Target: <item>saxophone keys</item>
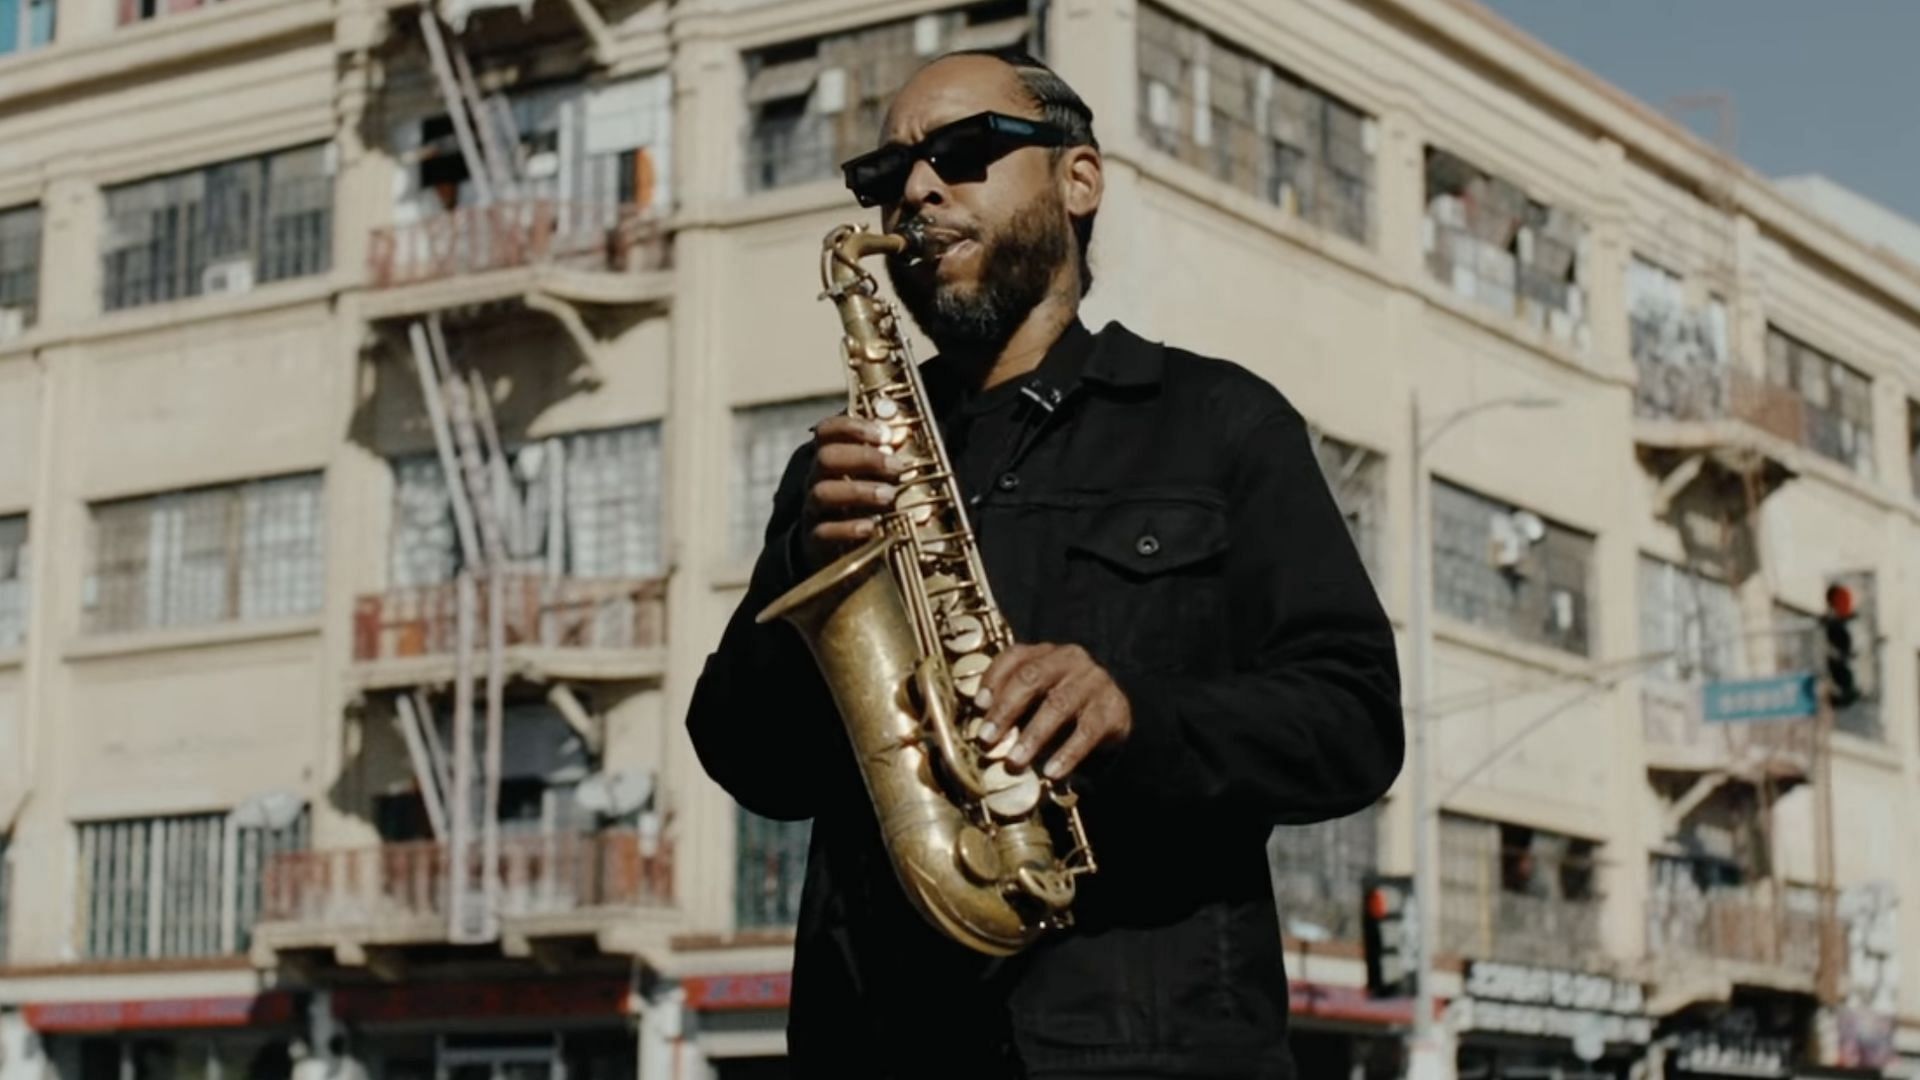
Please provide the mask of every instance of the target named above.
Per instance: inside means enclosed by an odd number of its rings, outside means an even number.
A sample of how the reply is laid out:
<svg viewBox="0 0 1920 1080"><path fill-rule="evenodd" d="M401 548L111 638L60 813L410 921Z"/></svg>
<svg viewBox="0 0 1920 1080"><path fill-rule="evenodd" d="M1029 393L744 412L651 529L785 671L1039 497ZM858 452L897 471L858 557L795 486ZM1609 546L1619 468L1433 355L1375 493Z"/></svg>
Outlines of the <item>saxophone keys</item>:
<svg viewBox="0 0 1920 1080"><path fill-rule="evenodd" d="M985 628L980 619L972 615L961 614L953 617L948 624L950 632L945 642L949 650L956 654L971 654L978 653L986 643Z"/></svg>
<svg viewBox="0 0 1920 1080"><path fill-rule="evenodd" d="M964 825L956 838L956 850L961 868L977 882L985 884L998 882L1004 874L1004 867L998 850L990 838L980 829L972 825Z"/></svg>
<svg viewBox="0 0 1920 1080"><path fill-rule="evenodd" d="M882 397L873 404L873 413L876 418L882 420L890 420L899 414L899 408L897 402L890 398Z"/></svg>
<svg viewBox="0 0 1920 1080"><path fill-rule="evenodd" d="M1027 816L1038 806L1042 797L1042 786L1037 774L1028 769L1014 774L1003 761L995 761L983 771L982 776L987 792L982 801L989 811L1002 819L1018 819Z"/></svg>
<svg viewBox="0 0 1920 1080"><path fill-rule="evenodd" d="M957 658L950 666L950 672L955 689L963 698L972 698L979 691L982 677L991 663L991 659L981 652L972 652Z"/></svg>

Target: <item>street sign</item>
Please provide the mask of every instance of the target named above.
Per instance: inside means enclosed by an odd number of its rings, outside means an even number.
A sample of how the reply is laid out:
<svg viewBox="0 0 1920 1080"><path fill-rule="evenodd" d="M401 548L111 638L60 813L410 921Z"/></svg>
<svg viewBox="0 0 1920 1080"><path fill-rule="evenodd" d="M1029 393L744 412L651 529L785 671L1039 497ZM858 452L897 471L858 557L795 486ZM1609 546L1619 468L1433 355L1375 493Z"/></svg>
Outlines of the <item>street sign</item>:
<svg viewBox="0 0 1920 1080"><path fill-rule="evenodd" d="M1703 688L1703 721L1710 723L1778 721L1808 718L1816 714L1815 677L1808 671L1771 677L1707 682Z"/></svg>

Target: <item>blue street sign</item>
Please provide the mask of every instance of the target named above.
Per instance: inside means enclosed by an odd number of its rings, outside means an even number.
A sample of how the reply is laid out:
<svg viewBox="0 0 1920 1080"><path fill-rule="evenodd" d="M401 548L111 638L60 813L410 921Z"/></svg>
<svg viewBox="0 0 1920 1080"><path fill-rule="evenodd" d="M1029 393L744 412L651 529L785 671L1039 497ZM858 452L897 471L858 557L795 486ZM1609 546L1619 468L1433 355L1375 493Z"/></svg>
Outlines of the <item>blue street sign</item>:
<svg viewBox="0 0 1920 1080"><path fill-rule="evenodd" d="M1809 672L1760 678L1709 682L1703 688L1703 721L1713 723L1771 721L1800 719L1814 716L1817 710L1814 675Z"/></svg>

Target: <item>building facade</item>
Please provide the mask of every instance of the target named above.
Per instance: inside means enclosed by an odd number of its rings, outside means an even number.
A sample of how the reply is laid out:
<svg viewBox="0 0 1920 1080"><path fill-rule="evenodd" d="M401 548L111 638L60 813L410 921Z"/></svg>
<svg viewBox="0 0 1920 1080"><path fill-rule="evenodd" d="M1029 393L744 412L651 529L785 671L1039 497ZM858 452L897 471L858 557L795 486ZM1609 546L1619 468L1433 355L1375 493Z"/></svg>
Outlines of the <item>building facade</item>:
<svg viewBox="0 0 1920 1080"><path fill-rule="evenodd" d="M680 724L695 677L742 591L785 456L844 397L831 310L817 300L820 237L859 212L836 180L836 163L870 144L887 98L925 58L956 47L1028 42L1089 99L1107 159L1087 318L1239 361L1276 383L1313 423L1324 472L1407 647L1414 603L1430 612L1440 987L1462 1077L1913 1076L1920 1049L1920 795L1920 439L1920 273L1473 6L1448 0L526 0L0 1L0 1075L7 1080L255 1080L341 1067L381 1080L777 1077L806 826L748 816L704 777ZM1409 1000L1367 995L1359 937L1362 882L1412 867L1416 821L1409 775L1375 809L1272 838L1304 1076L1396 1077ZM1709 723L1704 686L1817 666L1816 616L1832 583L1856 590L1867 697L1832 722ZM1416 513L1431 543L1406 555Z"/></svg>

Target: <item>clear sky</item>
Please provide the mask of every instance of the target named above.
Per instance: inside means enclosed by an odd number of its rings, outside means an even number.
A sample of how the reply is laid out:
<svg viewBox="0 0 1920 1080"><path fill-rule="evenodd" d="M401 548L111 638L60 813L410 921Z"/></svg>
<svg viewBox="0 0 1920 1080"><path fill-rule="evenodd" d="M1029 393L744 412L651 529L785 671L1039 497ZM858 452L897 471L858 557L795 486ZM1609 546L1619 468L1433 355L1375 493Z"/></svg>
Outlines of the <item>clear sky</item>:
<svg viewBox="0 0 1920 1080"><path fill-rule="evenodd" d="M1481 0L1485 5L1570 59L1705 136L1712 134L1713 117L1705 112L1679 113L1665 107L1675 97L1708 92L1730 93L1736 105L1738 156L1767 176L1818 172L1909 218L1920 221L1920 0Z"/></svg>

